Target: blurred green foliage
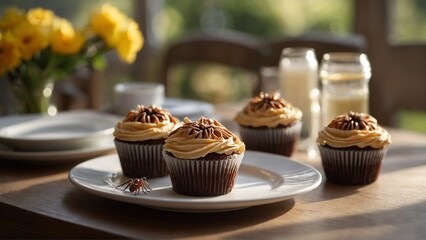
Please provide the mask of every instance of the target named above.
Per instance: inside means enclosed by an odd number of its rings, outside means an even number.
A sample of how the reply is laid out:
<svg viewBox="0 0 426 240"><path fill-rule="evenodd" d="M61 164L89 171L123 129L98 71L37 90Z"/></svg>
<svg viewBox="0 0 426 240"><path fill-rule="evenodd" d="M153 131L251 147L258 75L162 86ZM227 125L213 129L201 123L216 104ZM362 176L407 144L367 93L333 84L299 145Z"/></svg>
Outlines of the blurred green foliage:
<svg viewBox="0 0 426 240"><path fill-rule="evenodd" d="M395 0L391 2L393 3L390 16L392 16L392 34L389 38L395 43L425 42L426 38L426 0Z"/></svg>
<svg viewBox="0 0 426 240"><path fill-rule="evenodd" d="M214 31L218 29L231 29L264 37L279 35L295 35L310 31L324 31L344 34L352 31L353 13L353 1L329 0L324 1L308 0L234 0L230 1L220 0L207 0L203 1L185 0L176 1L170 0L165 0L163 8L156 17L156 28L162 30L157 32L157 38L162 40L164 47L170 42L190 32L197 31ZM208 65L204 64L199 67L195 65L178 67L172 75L174 85L170 87L173 89L172 96L187 98L195 98L217 103L220 102L233 101L249 97L256 77L244 71L217 65Z"/></svg>
<svg viewBox="0 0 426 240"><path fill-rule="evenodd" d="M397 125L402 128L405 129L420 132L426 133L426 112L412 111L408 111L404 110L399 112L398 113L398 121Z"/></svg>
<svg viewBox="0 0 426 240"><path fill-rule="evenodd" d="M206 0L202 1L186 0L175 1L173 0L165 0L163 9L160 13L159 28L165 31L162 40L166 42L189 32L200 29L207 30L214 28L222 28L233 29L262 36L270 36L280 34L295 35L312 30L325 31L339 33L346 33L352 31L353 13L353 0L346 1L336 0L325 0L321 1L313 0L230 0Z"/></svg>
<svg viewBox="0 0 426 240"><path fill-rule="evenodd" d="M133 5L133 0L118 1L110 0L0 0L0 10L2 13L5 8L14 6L26 10L32 8L40 7L53 10L55 14L59 16L67 19L77 26L81 27L86 24L91 11L97 6L105 2L108 2L116 6L125 13L129 16L134 16Z"/></svg>

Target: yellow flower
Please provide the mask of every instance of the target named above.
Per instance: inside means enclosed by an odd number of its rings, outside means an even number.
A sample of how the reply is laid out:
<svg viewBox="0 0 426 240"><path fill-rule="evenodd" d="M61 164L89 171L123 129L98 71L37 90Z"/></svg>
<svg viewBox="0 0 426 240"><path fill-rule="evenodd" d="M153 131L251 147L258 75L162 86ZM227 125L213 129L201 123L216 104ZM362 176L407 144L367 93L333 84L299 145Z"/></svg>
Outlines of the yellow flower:
<svg viewBox="0 0 426 240"><path fill-rule="evenodd" d="M16 26L20 24L21 22L25 21L25 16L23 11L15 7L10 7L12 8L8 8L4 11L3 16L0 20L0 29L7 30L11 29Z"/></svg>
<svg viewBox="0 0 426 240"><path fill-rule="evenodd" d="M70 22L64 19L57 19L53 25L53 29L51 35L51 45L54 52L61 54L73 54L79 51L83 45L85 40L84 36L80 32L76 31Z"/></svg>
<svg viewBox="0 0 426 240"><path fill-rule="evenodd" d="M46 47L48 44L48 40L44 33L41 30L41 29L27 22L23 22L11 31L17 41L17 44L21 52L22 56L25 60L29 59L35 54Z"/></svg>
<svg viewBox="0 0 426 240"><path fill-rule="evenodd" d="M45 28L50 28L52 25L55 18L55 14L50 10L45 9L41 8L33 8L28 11L26 16L29 23L33 25L38 26Z"/></svg>
<svg viewBox="0 0 426 240"><path fill-rule="evenodd" d="M135 61L137 52L142 48L144 41L142 34L139 29L139 25L133 20L128 20L126 28L122 31L118 40L116 48L119 55L120 59L128 63L132 63Z"/></svg>
<svg viewBox="0 0 426 240"><path fill-rule="evenodd" d="M94 32L99 35L107 42L108 46L113 47L115 46L119 37L122 28L122 24L126 21L127 17L120 11L115 7L107 3L102 5L91 15L90 22L90 26L93 31Z"/></svg>
<svg viewBox="0 0 426 240"><path fill-rule="evenodd" d="M115 7L107 3L102 5L99 9L92 14L90 21L90 26L93 32L97 34L103 38L108 46L112 48L116 48L119 55L120 59L128 63L134 62L137 52L143 47L144 39L137 23L133 20L129 19L120 11Z"/></svg>
<svg viewBox="0 0 426 240"><path fill-rule="evenodd" d="M20 54L19 50L13 37L9 32L7 33L1 33L0 31L0 76L7 72L8 71L13 69L20 64L21 61Z"/></svg>
<svg viewBox="0 0 426 240"><path fill-rule="evenodd" d="M53 23L57 17L56 16L53 11L41 8L33 8L28 11L26 15L26 18L29 23L40 28L41 31L45 34L48 39L51 32Z"/></svg>

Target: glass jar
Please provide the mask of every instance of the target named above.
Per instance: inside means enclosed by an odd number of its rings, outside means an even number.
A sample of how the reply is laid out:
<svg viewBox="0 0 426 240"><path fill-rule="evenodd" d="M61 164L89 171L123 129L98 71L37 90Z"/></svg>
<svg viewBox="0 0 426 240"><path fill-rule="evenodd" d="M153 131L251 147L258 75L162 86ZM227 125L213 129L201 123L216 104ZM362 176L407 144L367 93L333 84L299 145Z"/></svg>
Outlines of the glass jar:
<svg viewBox="0 0 426 240"><path fill-rule="evenodd" d="M310 48L283 48L279 66L279 82L281 91L283 98L290 102L294 106L298 108L303 112L302 125L302 139L308 137L311 133L312 114L311 113L311 92L318 88L318 62L317 62L314 49Z"/></svg>
<svg viewBox="0 0 426 240"><path fill-rule="evenodd" d="M320 76L322 83L322 117L323 125L327 125L334 117L351 111L369 113L369 89L368 85L371 75L371 69L369 61L366 54L360 53L343 53L329 53L324 55L320 67Z"/></svg>

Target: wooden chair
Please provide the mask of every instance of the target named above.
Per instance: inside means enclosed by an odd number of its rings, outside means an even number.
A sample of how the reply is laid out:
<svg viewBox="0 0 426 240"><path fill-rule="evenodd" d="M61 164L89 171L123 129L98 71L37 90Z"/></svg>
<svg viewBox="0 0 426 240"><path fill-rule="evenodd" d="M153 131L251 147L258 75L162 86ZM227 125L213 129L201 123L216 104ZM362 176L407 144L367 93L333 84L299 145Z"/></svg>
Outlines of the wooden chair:
<svg viewBox="0 0 426 240"><path fill-rule="evenodd" d="M180 64L201 63L215 63L230 67L237 68L249 71L258 75L261 65L262 53L259 49L261 45L261 40L255 36L233 31L220 31L212 33L199 32L188 35L174 42L167 47L164 56L162 67L162 81L166 88L166 95L170 93L171 80L170 75L172 68ZM260 84L258 80L253 88L253 93L256 94L260 91Z"/></svg>
<svg viewBox="0 0 426 240"><path fill-rule="evenodd" d="M340 36L327 33L312 33L296 37L283 36L270 39L262 39L255 36L234 31L221 31L213 33L197 32L187 36L170 44L166 49L164 56L162 68L162 80L166 88L166 93L169 93L170 81L170 73L172 68L179 64L208 62L221 64L226 66L239 68L253 72L259 77L260 69L264 66L277 66L281 56L282 49L288 47L310 47L315 49L319 63L324 53L331 52L366 52L366 41L362 36L356 35ZM253 88L253 95L257 94L260 90L260 77Z"/></svg>

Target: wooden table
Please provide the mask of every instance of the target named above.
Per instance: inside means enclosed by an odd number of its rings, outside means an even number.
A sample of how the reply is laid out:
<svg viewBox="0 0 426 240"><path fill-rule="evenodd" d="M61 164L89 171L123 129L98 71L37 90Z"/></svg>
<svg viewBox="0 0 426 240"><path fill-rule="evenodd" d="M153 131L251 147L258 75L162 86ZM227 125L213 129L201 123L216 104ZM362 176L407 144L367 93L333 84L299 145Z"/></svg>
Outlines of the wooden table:
<svg viewBox="0 0 426 240"><path fill-rule="evenodd" d="M230 212L212 213L183 213L162 211L114 201L95 196L75 188L67 179L67 173L74 165L45 166L22 164L4 160L0 160L0 238L18 237L45 238L122 238L161 239L177 238L194 239L364 239L426 239L426 135L398 130L390 129L393 141L386 157L380 177L375 183L364 186L339 186L324 180L318 188L308 193L287 201ZM320 158L310 159L303 153L297 153L291 158L310 164L322 171Z"/></svg>

